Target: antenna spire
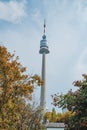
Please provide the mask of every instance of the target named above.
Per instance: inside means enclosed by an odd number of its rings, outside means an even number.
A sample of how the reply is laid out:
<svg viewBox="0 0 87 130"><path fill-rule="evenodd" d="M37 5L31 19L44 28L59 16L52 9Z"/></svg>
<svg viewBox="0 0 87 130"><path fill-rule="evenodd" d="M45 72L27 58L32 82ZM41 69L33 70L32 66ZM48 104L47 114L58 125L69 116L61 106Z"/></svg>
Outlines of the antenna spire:
<svg viewBox="0 0 87 130"><path fill-rule="evenodd" d="M46 23L44 18L44 33L45 35L46 27Z"/></svg>

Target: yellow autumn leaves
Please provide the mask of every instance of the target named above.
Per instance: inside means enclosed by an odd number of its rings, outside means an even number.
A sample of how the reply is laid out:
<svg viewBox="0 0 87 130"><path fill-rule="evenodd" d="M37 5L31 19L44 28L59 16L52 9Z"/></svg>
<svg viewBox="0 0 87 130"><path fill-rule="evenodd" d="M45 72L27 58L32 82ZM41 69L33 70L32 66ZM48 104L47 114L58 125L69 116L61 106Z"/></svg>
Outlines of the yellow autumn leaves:
<svg viewBox="0 0 87 130"><path fill-rule="evenodd" d="M32 112L32 108L31 110L29 106L28 108L28 104L26 104L26 98L27 100L28 101L32 99L32 94L34 90L34 86L37 86L42 84L42 82L39 76L38 75L30 76L26 74L26 68L22 66L20 62L18 62L19 57L15 57L15 54L12 54L6 50L8 49L0 45L0 130L17 130L21 129L22 130L28 130L30 126L30 122L29 122L33 116L29 116ZM34 124L32 123L31 125L33 130L33 125L35 128L35 122ZM37 118L38 117L34 117L33 120L36 120ZM39 125L40 123L40 119L37 124ZM39 117L38 118L39 120Z"/></svg>

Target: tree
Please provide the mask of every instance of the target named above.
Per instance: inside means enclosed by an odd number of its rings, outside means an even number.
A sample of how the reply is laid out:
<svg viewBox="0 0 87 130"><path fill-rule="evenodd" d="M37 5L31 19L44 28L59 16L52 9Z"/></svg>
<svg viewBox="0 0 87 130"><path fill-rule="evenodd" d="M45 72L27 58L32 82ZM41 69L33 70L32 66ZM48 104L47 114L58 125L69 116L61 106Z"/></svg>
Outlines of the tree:
<svg viewBox="0 0 87 130"><path fill-rule="evenodd" d="M60 95L56 94L52 96L53 100L53 104L56 106L63 108L66 108L73 113L73 116L70 117L68 121L68 129L71 130L87 130L87 75L85 74L81 75L83 76L83 80L82 81L80 80L73 82L74 86L77 86L78 87L77 91L73 92L72 91L71 89L67 94L63 94L65 95L62 94Z"/></svg>
<svg viewBox="0 0 87 130"><path fill-rule="evenodd" d="M54 107L52 110L51 116L51 120L52 122L56 122L56 111Z"/></svg>
<svg viewBox="0 0 87 130"><path fill-rule="evenodd" d="M63 122L68 123L69 118L74 115L71 113L73 112L68 111L64 113L57 113L53 107L52 112L46 112L44 116L44 118L45 122L49 121L50 122L55 122L53 123L58 122L60 122L58 123Z"/></svg>
<svg viewBox="0 0 87 130"><path fill-rule="evenodd" d="M69 118L73 116L72 112L68 111L64 113L58 113L56 117L56 122L60 122L58 123L62 122L66 122L64 123L67 124L69 119Z"/></svg>
<svg viewBox="0 0 87 130"><path fill-rule="evenodd" d="M22 66L20 62L18 62L19 56L15 57L15 55L14 53L12 54L6 50L8 49L3 46L0 46L0 129L3 130L23 130L28 129L28 125L25 125L24 120L27 120L24 118L28 118L26 116L26 114L30 115L28 114L32 113L32 111L31 109L27 110L29 108L26 103L26 99L28 101L32 99L32 94L34 90L34 86L36 85L40 85L39 86L43 83L38 75L30 76L26 74L26 68ZM30 111L30 113L26 113L28 112L26 111Z"/></svg>
<svg viewBox="0 0 87 130"><path fill-rule="evenodd" d="M35 108L29 104L27 105L26 106L22 114L21 124L20 122L21 125L18 127L18 130L22 128L23 130L27 129L26 130L28 129L29 130L42 130L44 128L44 124L43 126L41 122L42 120L42 116L40 107Z"/></svg>

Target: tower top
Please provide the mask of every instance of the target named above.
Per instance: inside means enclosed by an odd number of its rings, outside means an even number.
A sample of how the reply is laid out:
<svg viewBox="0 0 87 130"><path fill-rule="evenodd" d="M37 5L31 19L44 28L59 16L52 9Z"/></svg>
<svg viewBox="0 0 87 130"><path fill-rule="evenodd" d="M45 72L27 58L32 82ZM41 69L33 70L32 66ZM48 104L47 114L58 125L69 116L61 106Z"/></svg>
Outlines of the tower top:
<svg viewBox="0 0 87 130"><path fill-rule="evenodd" d="M44 29L44 33L42 37L42 40L40 42L40 48L39 53L42 54L44 53L47 54L49 53L49 49L47 43L46 36L45 32L46 34L46 24L44 19L44 26L43 24Z"/></svg>

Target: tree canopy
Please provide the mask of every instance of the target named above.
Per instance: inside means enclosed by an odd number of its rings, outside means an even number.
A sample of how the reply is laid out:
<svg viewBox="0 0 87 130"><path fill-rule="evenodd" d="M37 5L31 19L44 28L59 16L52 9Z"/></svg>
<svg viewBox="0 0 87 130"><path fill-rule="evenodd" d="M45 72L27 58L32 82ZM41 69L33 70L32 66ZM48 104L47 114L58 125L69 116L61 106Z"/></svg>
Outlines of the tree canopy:
<svg viewBox="0 0 87 130"><path fill-rule="evenodd" d="M53 104L56 106L63 108L63 109L66 108L73 113L73 116L70 117L68 121L68 128L66 129L73 130L87 130L87 75L85 74L81 75L83 76L83 80L78 80L74 82L73 83L74 87L75 86L79 88L74 92L71 90L66 94L56 94L52 96L53 100Z"/></svg>
<svg viewBox="0 0 87 130"><path fill-rule="evenodd" d="M14 53L12 54L9 52L8 51L4 46L0 46L0 129L3 130L27 130L29 127L29 121L32 121L30 120L35 119L35 116L33 119L33 114L34 116L36 115L31 113L34 113L38 110L32 110L30 106L29 108L29 104L26 104L26 98L27 100L28 101L32 99L32 94L34 90L34 86L37 85L37 86L42 84L42 82L39 76L38 75L30 76L27 74L26 73L26 68L22 66L20 62L18 62L19 56L15 57L15 55ZM39 118L40 120L39 116L40 117L38 113L38 117L39 119L38 120L36 116L36 118L38 122L40 123ZM34 120L32 123L32 127L33 126L35 126L35 124L33 124ZM38 127L39 127L38 123L36 123ZM32 128L32 130L33 130L33 127ZM32 116L32 119L31 118Z"/></svg>
<svg viewBox="0 0 87 130"><path fill-rule="evenodd" d="M63 122L68 123L68 119L72 116L73 116L72 112L70 111L66 111L68 112L62 113L56 112L56 111L53 107L52 112L46 112L44 116L44 121L47 122L54 122L55 123L60 122L58 123Z"/></svg>

